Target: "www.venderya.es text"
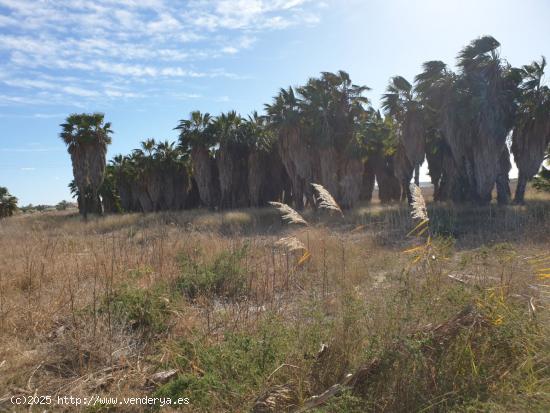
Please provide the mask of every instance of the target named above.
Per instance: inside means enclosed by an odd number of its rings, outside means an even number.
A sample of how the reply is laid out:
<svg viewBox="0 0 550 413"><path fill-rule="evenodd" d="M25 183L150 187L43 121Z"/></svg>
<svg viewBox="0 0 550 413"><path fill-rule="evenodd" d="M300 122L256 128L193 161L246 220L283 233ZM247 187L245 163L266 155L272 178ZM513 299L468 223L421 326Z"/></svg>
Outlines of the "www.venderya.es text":
<svg viewBox="0 0 550 413"><path fill-rule="evenodd" d="M93 395L88 397L64 396L15 396L11 397L11 403L15 405L48 405L71 406L115 405L156 406L178 406L190 404L190 399L186 397L178 398L148 397L104 397L97 395Z"/></svg>

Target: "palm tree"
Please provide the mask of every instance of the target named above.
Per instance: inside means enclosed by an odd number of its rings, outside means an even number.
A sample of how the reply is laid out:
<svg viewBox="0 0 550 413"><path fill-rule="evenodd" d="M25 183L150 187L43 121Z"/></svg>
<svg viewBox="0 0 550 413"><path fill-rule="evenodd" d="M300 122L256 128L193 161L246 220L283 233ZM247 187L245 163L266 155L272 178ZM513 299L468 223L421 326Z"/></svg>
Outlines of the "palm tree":
<svg viewBox="0 0 550 413"><path fill-rule="evenodd" d="M17 207L18 199L10 194L7 188L3 187L0 187L0 218L10 217L17 211Z"/></svg>
<svg viewBox="0 0 550 413"><path fill-rule="evenodd" d="M157 142L154 138L141 142L140 148L133 150L130 156L116 155L111 162L112 173L116 189L116 194L120 199L120 207L127 211L138 211L147 212L163 210L172 210L183 209L186 205L190 184L188 166L188 157L174 142L164 141Z"/></svg>
<svg viewBox="0 0 550 413"><path fill-rule="evenodd" d="M152 138L141 142L139 148L133 150L130 157L130 162L133 167L132 172L132 181L131 191L140 207L142 212L151 212L159 210L159 200L161 195L160 190L160 178L156 169L154 154L154 150L157 142Z"/></svg>
<svg viewBox="0 0 550 413"><path fill-rule="evenodd" d="M387 116L389 116L395 121L394 125L398 141L397 151L395 157L395 165L396 175L400 181L402 186L402 200L406 196L409 202L412 202L409 185L415 171L416 171L415 183L419 183L418 171L424 160L425 154L425 140L423 119L421 110L421 106L414 93L412 85L402 76L395 76L391 80L387 88L387 92L382 96L382 107L385 111Z"/></svg>
<svg viewBox="0 0 550 413"><path fill-rule="evenodd" d="M133 171L133 166L128 156L124 156L119 154L119 155L114 156L110 163L113 169L117 191L120 202L120 206L123 211L133 211L137 210L137 206L133 199L132 193Z"/></svg>
<svg viewBox="0 0 550 413"><path fill-rule="evenodd" d="M382 203L387 203L400 200L401 196L401 182L396 178L394 164L397 147L397 137L395 123L394 119L389 116L383 117L379 111L370 108L364 118L360 121L357 134L361 142L361 146L365 161L362 181L361 198L367 201L371 200L375 182L375 179L378 185L378 192L379 198Z"/></svg>
<svg viewBox="0 0 550 413"><path fill-rule="evenodd" d="M212 124L212 130L219 145L216 155L216 160L219 174L220 190L220 208L228 208L247 207L249 203L248 180L248 165L247 161L254 138L248 133L249 129L245 120L238 114L234 111L222 114L215 118Z"/></svg>
<svg viewBox="0 0 550 413"><path fill-rule="evenodd" d="M304 133L302 124L300 100L296 95L293 88L291 87L285 89L280 89L278 95L273 98L273 103L264 105L269 123L269 127L273 129L278 138L278 146L280 157L284 166L291 183L292 198L294 207L299 210L304 207L304 195L309 189L309 182L315 182L313 175L313 155L311 149L311 145Z"/></svg>
<svg viewBox="0 0 550 413"><path fill-rule="evenodd" d="M73 179L68 185L68 187L73 198L76 198L79 211L82 211L83 207L82 205L82 201L83 201L79 190L75 180Z"/></svg>
<svg viewBox="0 0 550 413"><path fill-rule="evenodd" d="M106 166L105 171L104 179L99 189L98 193L101 199L103 210L106 213L116 213L121 212L122 206L121 208L120 198L117 186L116 179L116 167L111 164Z"/></svg>
<svg viewBox="0 0 550 413"><path fill-rule="evenodd" d="M164 141L156 144L154 158L162 180L161 188L162 197L160 201L162 210L170 209L175 210L184 209L187 199L187 195L190 188L190 182L187 161L187 155L181 149L176 147L174 142Z"/></svg>
<svg viewBox="0 0 550 413"><path fill-rule="evenodd" d="M422 106L426 128L427 152L432 178L437 184L436 199L452 198L457 201L470 200L484 204L491 200L491 192L496 182L499 202L507 202L509 192L508 173L510 167L509 156L506 140L514 123L518 79L517 72L498 55L499 42L491 36L485 36L474 40L460 51L458 58L459 74L449 71L444 63L439 61L425 62L423 72L416 77L416 91Z"/></svg>
<svg viewBox="0 0 550 413"><path fill-rule="evenodd" d="M283 198L285 191L290 194L289 180L278 151L276 137L269 123L267 116L260 116L255 110L243 124L241 129L244 143L247 147L248 153L247 165L248 171L248 185L249 203L251 207L257 207L266 205L270 201L280 201L285 202Z"/></svg>
<svg viewBox="0 0 550 413"><path fill-rule="evenodd" d="M141 162L141 166L140 170L141 174L140 180L145 185L145 189L151 200L153 211L158 211L162 209L162 182L163 178L160 171L158 159L156 153L157 143L155 139L151 138L141 142L141 148L137 149L138 153L138 158Z"/></svg>
<svg viewBox="0 0 550 413"><path fill-rule="evenodd" d="M363 166L361 159L358 155L358 143L355 137L355 131L359 117L365 112L365 107L370 101L363 95L369 88L365 86L354 85L346 72L340 71L336 73L323 72L320 78L311 78L305 86L298 88L301 97L300 103L303 128L304 134L309 137L314 154L313 175L317 182L321 182L338 201L342 207L350 208L359 200Z"/></svg>
<svg viewBox="0 0 550 413"><path fill-rule="evenodd" d="M180 120L179 124L175 129L180 130L179 141L179 146L182 151L189 154L192 162L193 176L197 185L202 204L210 208L217 206L219 197L219 185L217 169L213 154L215 147L220 143L216 141L216 136L213 132L212 125L212 119L209 113L202 114L200 111L193 111L188 119Z"/></svg>
<svg viewBox="0 0 550 413"><path fill-rule="evenodd" d="M67 118L65 123L61 124L62 130L60 136L67 146L68 151L71 156L75 183L82 195L81 213L86 219L89 212L98 213L102 212L98 191L103 181L105 172L107 147L111 142L111 126L110 122L104 123L104 115L100 113L84 114L72 114Z"/></svg>
<svg viewBox="0 0 550 413"><path fill-rule="evenodd" d="M444 201L452 198L458 201L462 199L462 189L459 184L462 180L460 171L456 165L462 161L458 158L454 159L450 144L458 145L460 141L458 137L460 129L450 128L455 126L452 115L446 108L452 105L456 97L455 84L457 77L443 61L428 61L423 64L423 72L415 77L415 91L421 107L426 145L426 158L428 163L429 173L434 189L434 201ZM451 139L456 135L457 139Z"/></svg>
<svg viewBox="0 0 550 413"><path fill-rule="evenodd" d="M355 134L359 119L365 111L368 100L363 94L369 89L365 86L354 85L346 72L340 71L336 73L323 72L319 78L312 78L303 86L296 88L296 94L293 88L281 89L272 104L265 106L271 126L277 131L279 151L287 173L291 180L295 208L302 208L304 195L311 200L312 195L309 183L317 181L328 189L343 207L352 207L359 200L363 168L362 160L358 153L358 141Z"/></svg>
<svg viewBox="0 0 550 413"><path fill-rule="evenodd" d="M526 184L538 172L546 151L550 142L550 88L542 83L547 60L543 57L539 63L535 61L531 64L523 66L520 72L522 80L520 88L519 106L512 138L512 144L511 148L519 173L514 202L523 204Z"/></svg>
<svg viewBox="0 0 550 413"><path fill-rule="evenodd" d="M458 150L454 157L464 161L459 165L466 173L473 200L482 204L490 202L492 190L499 174L507 177L507 171L502 171L502 164L506 167L510 163L501 158L509 156L506 146L506 139L514 124L515 104L518 81L517 72L500 58L498 50L500 43L491 36L485 36L474 40L458 54L458 65L461 70L459 78L455 87L459 96L455 105L446 109L454 112L453 116L460 117L455 124L465 132L462 136L456 133L453 139L461 141L455 142L450 147ZM500 194L499 199L505 199L509 189L506 182L500 179L496 188Z"/></svg>

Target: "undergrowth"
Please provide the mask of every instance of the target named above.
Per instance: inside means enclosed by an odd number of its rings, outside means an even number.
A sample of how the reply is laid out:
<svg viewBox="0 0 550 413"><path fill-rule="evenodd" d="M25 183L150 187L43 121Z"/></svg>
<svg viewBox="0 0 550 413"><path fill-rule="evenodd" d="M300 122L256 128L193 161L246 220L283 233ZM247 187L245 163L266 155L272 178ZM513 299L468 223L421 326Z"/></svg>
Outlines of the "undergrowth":
<svg viewBox="0 0 550 413"><path fill-rule="evenodd" d="M274 214L249 210L219 215L205 211L143 215L136 214L79 222L77 217L44 214L5 220L0 230L0 409L13 410L9 402L11 395L41 394L85 396L91 394L122 397L189 397L190 403L183 412L257 412L265 394L276 406L271 411L291 411L364 368L369 374L344 388L310 412L549 412L550 402L550 329L548 282L548 205L539 200L532 206L467 210L428 205L431 238L407 236L412 227L408 211L399 207L371 208L325 219L306 211L307 228L283 228ZM282 237L293 237L307 249L308 259L299 264L298 255L276 245ZM472 319L455 329L444 327L465 309L471 309ZM88 411L144 411L104 405ZM167 380L153 380L156 373L166 373Z"/></svg>
<svg viewBox="0 0 550 413"><path fill-rule="evenodd" d="M193 255L185 254L180 254L180 263L181 273L175 282L175 288L192 299L200 295L211 297L216 297L230 299L237 299L244 293L246 285L247 279L242 263L248 251L248 247L246 244L241 247L233 251L224 251L215 256L211 262L204 262L201 251L196 249Z"/></svg>

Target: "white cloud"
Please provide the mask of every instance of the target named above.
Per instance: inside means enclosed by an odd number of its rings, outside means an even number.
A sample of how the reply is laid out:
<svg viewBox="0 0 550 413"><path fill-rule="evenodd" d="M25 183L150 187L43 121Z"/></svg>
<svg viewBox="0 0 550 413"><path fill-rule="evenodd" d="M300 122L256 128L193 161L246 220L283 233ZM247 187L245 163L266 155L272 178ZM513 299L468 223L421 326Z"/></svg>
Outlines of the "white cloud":
<svg viewBox="0 0 550 413"><path fill-rule="evenodd" d="M115 89L111 89L107 88L104 92L105 95L111 98L134 98L141 97L144 95L143 94L131 92L127 92Z"/></svg>
<svg viewBox="0 0 550 413"><path fill-rule="evenodd" d="M84 97L96 97L100 95L97 91L89 90L73 86L66 86L61 89L61 90L66 93L73 95Z"/></svg>
<svg viewBox="0 0 550 413"><path fill-rule="evenodd" d="M225 53L230 54L234 54L238 53L239 49L235 47L231 46L227 46L223 48L222 47L222 52Z"/></svg>
<svg viewBox="0 0 550 413"><path fill-rule="evenodd" d="M65 98L78 97L78 105L87 100L102 99L137 98L144 95L138 91L143 83L155 81L160 78L172 79L225 77L232 79L246 78L241 74L229 73L222 69L203 69L205 61L219 60L252 47L262 31L279 29L298 24L317 24L318 18L305 6L313 0L190 0L182 2L163 0L65 0L47 1L25 0L0 0L0 6L5 10L0 17L0 27L10 27L0 35L0 105L60 102Z"/></svg>
<svg viewBox="0 0 550 413"><path fill-rule="evenodd" d="M35 118L43 119L58 118L63 118L67 115L64 113L36 113L32 115Z"/></svg>
<svg viewBox="0 0 550 413"><path fill-rule="evenodd" d="M52 83L46 81L40 80L20 78L14 78L10 79L3 79L3 83L9 86L21 88L44 89L55 89L56 86Z"/></svg>
<svg viewBox="0 0 550 413"><path fill-rule="evenodd" d="M149 32L154 33L152 34L167 32L177 31L181 29L181 23L175 18L171 15L167 13L162 13L157 19L153 21L148 24L148 28Z"/></svg>
<svg viewBox="0 0 550 413"><path fill-rule="evenodd" d="M7 16L0 15L0 27L2 27L13 26L17 24L17 20L9 17Z"/></svg>

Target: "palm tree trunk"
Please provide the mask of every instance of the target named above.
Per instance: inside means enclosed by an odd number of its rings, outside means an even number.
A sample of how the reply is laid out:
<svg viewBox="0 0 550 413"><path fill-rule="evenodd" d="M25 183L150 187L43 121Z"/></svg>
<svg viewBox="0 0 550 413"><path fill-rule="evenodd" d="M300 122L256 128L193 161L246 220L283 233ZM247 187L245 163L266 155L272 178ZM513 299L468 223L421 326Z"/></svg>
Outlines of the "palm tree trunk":
<svg viewBox="0 0 550 413"><path fill-rule="evenodd" d="M428 166L430 179L434 188L433 199L435 201L441 200L441 185L443 174L443 169L444 153L448 150L445 143L442 141L434 141L428 146L426 152L426 158ZM418 179L419 181L419 170L420 166L418 166Z"/></svg>
<svg viewBox="0 0 550 413"><path fill-rule="evenodd" d="M124 211L128 212L132 210L132 198L130 186L127 183L118 181L117 184L117 189L119 194L121 207Z"/></svg>
<svg viewBox="0 0 550 413"><path fill-rule="evenodd" d="M88 215L89 196L85 195L82 198L82 210L80 211L83 216L84 220L87 221Z"/></svg>
<svg viewBox="0 0 550 413"><path fill-rule="evenodd" d="M335 148L330 147L328 148L322 148L318 151L320 175L320 182L331 194L336 200L340 201L338 170L338 161L339 155Z"/></svg>
<svg viewBox="0 0 550 413"><path fill-rule="evenodd" d="M361 194L364 168L363 163L360 158L349 158L343 160L341 168L340 189L340 206L347 209L355 207L360 199Z"/></svg>
<svg viewBox="0 0 550 413"><path fill-rule="evenodd" d="M523 204L527 181L537 174L544 159L544 155L550 143L550 119L544 118L538 118L517 126L513 131L511 148L519 171L518 182L514 199L514 203Z"/></svg>
<svg viewBox="0 0 550 413"><path fill-rule="evenodd" d="M392 165L388 164L387 160L381 157L374 159L374 166L376 174L376 181L378 185L379 198L382 203L389 203L395 201L399 201L401 196L401 184L398 178L394 174Z"/></svg>
<svg viewBox="0 0 550 413"><path fill-rule="evenodd" d="M517 185L514 198L514 203L519 204L524 204L524 200L527 182L527 177L523 174L520 172L518 179Z"/></svg>
<svg viewBox="0 0 550 413"><path fill-rule="evenodd" d="M304 205L304 193L310 202L312 198L312 193L309 188L309 183L314 182L317 175L313 173L314 159L316 156L311 148L306 145L302 139L301 132L298 128L292 128L281 133L278 146L280 157L290 179L292 187L292 195L294 207L299 210L303 209ZM315 166L319 166L315 161Z"/></svg>
<svg viewBox="0 0 550 413"><path fill-rule="evenodd" d="M497 200L499 205L504 205L508 204L510 200L511 194L509 183L509 171L511 170L510 155L507 147L505 147L499 160L498 168L499 168L496 180L497 196Z"/></svg>
<svg viewBox="0 0 550 413"><path fill-rule="evenodd" d="M190 191L190 181L188 173L186 169L182 168L174 173L173 179L173 199L172 203L171 208L175 210L179 210L184 209L188 200L189 195Z"/></svg>
<svg viewBox="0 0 550 413"><path fill-rule="evenodd" d="M375 184L375 178L376 178L372 160L368 159L365 163L363 172L360 199L370 203L372 199L372 195L374 190Z"/></svg>
<svg viewBox="0 0 550 413"><path fill-rule="evenodd" d="M220 192L220 209L231 208L233 199L232 188L233 168L234 170L233 160L227 145L222 143L219 148L216 154L216 162L219 174Z"/></svg>
<svg viewBox="0 0 550 413"><path fill-rule="evenodd" d="M217 202L219 187L219 180L214 175L215 163L211 157L207 148L202 148L193 148L191 155L195 180L197 185L201 201L207 208L213 208L216 206Z"/></svg>
<svg viewBox="0 0 550 413"><path fill-rule="evenodd" d="M260 207L262 187L264 185L265 177L264 177L266 162L265 158L259 151L251 151L248 158L248 177L249 199L250 207ZM276 199L272 200L276 202Z"/></svg>
<svg viewBox="0 0 550 413"><path fill-rule="evenodd" d="M412 202L412 199L409 187L414 173L414 166L409 159L406 153L406 150L403 144L400 143L397 148L396 152L393 158L393 169L395 177L399 180L400 184L400 201L408 200L408 204Z"/></svg>

